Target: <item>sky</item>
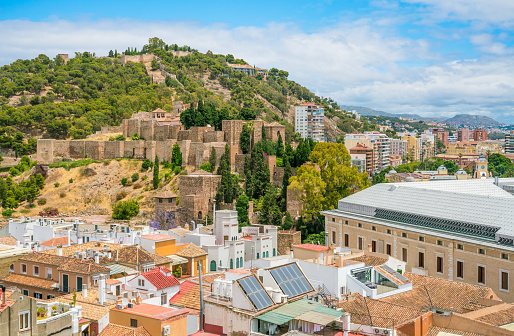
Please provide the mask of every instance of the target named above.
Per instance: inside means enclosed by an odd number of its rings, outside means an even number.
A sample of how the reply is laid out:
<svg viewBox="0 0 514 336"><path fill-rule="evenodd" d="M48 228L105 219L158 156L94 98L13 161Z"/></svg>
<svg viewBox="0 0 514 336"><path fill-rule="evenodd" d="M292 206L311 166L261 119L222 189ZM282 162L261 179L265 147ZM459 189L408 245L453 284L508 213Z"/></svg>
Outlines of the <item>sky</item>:
<svg viewBox="0 0 514 336"><path fill-rule="evenodd" d="M59 53L69 53L71 57L77 51L89 51L106 56L110 50L124 51L128 46L140 48L152 37L159 37L169 44L188 45L200 51L233 55L259 67L269 68L274 67L288 71L291 79L323 97L330 97L340 104L362 106L393 113L414 113L429 117L448 117L463 113L484 115L506 123L514 123L514 0L389 0L251 1L109 1L105 0L71 1L0 0L0 65L9 64L18 59L31 59L42 53L52 57Z"/></svg>

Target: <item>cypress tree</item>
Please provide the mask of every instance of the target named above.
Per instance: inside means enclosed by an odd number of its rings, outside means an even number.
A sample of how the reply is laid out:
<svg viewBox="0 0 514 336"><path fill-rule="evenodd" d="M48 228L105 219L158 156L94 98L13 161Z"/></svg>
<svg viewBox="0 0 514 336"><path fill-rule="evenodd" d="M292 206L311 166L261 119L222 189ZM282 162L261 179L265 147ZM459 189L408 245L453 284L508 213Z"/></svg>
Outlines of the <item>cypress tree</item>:
<svg viewBox="0 0 514 336"><path fill-rule="evenodd" d="M280 133L279 134L278 139L276 143L276 156L280 158L283 158L284 156L284 149L283 140Z"/></svg>
<svg viewBox="0 0 514 336"><path fill-rule="evenodd" d="M292 175L292 169L288 159L285 156L284 160L285 162L284 171L281 194L282 203L281 205L282 211L286 211L287 207L287 189L289 185L289 180Z"/></svg>
<svg viewBox="0 0 514 336"><path fill-rule="evenodd" d="M155 158L153 174L153 188L156 189L158 188L159 184L159 160L157 156Z"/></svg>
<svg viewBox="0 0 514 336"><path fill-rule="evenodd" d="M176 143L175 143L172 150L171 165L174 167L182 167L182 153L181 153L179 145Z"/></svg>
<svg viewBox="0 0 514 336"><path fill-rule="evenodd" d="M213 147L212 146L209 158L209 162L211 166L211 170L214 171L216 166L217 157L215 148Z"/></svg>
<svg viewBox="0 0 514 336"><path fill-rule="evenodd" d="M221 180L216 197L217 202L231 203L235 197L235 189L233 185L233 181L232 176L230 169L230 148L226 144L225 151L220 160L220 164L217 171L217 175L221 175Z"/></svg>
<svg viewBox="0 0 514 336"><path fill-rule="evenodd" d="M247 123L243 125L243 128L240 137L240 147L243 153L243 154L247 154L250 148L250 131L248 123Z"/></svg>

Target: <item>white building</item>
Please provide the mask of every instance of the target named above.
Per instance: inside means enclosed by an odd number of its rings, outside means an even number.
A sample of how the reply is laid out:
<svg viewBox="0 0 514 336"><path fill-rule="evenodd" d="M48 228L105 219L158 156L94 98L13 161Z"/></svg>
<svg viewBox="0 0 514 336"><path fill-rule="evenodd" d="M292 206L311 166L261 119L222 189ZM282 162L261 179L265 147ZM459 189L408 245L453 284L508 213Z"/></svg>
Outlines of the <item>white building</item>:
<svg viewBox="0 0 514 336"><path fill-rule="evenodd" d="M126 279L125 290L130 291L135 291L147 294L150 298L142 301L146 303L163 306L169 306L169 299L177 293L180 289L180 282L173 276L171 271L165 267L161 266L135 276Z"/></svg>
<svg viewBox="0 0 514 336"><path fill-rule="evenodd" d="M345 134L345 145L348 150L354 147L358 144L362 144L373 149L373 171L378 172L383 169L389 166L389 158L391 150L391 139L385 134L374 131L361 133L349 134Z"/></svg>
<svg viewBox="0 0 514 336"><path fill-rule="evenodd" d="M323 142L325 138L324 137L324 110L323 106L312 103L305 103L295 107L295 132L300 134L302 138L306 139L310 138L317 142Z"/></svg>

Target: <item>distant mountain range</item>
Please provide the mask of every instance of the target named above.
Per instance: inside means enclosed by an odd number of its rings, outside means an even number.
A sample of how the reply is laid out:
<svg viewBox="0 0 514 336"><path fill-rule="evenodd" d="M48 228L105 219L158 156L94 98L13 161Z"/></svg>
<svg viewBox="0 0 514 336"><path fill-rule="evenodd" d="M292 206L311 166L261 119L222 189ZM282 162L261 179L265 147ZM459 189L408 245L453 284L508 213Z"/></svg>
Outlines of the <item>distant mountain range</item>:
<svg viewBox="0 0 514 336"><path fill-rule="evenodd" d="M366 107L346 105L339 105L343 109L349 111L355 110L358 114L369 116L381 116L401 118L409 118L421 120L440 122L456 126L464 125L471 128L504 126L506 125L486 116L463 114L456 115L450 118L438 117L423 117L416 114L397 114L374 110Z"/></svg>

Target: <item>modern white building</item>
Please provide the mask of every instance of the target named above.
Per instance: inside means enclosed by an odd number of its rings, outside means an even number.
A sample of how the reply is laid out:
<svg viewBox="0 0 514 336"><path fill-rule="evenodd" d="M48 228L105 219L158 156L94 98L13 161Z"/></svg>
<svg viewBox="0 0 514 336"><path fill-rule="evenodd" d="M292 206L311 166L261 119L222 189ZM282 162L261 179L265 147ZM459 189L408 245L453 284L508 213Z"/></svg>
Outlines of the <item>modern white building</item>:
<svg viewBox="0 0 514 336"><path fill-rule="evenodd" d="M307 139L312 139L317 142L323 142L325 138L324 135L324 110L323 106L312 103L305 103L295 107L295 132L300 134L302 138Z"/></svg>
<svg viewBox="0 0 514 336"><path fill-rule="evenodd" d="M389 157L391 154L391 139L385 134L374 131L361 133L351 134L345 134L345 145L348 150L354 147L358 144L362 144L373 149L373 171L377 172L389 166Z"/></svg>
<svg viewBox="0 0 514 336"><path fill-rule="evenodd" d="M145 303L163 306L169 306L169 299L177 293L180 289L180 283L177 278L174 277L171 271L165 267L161 266L135 276L133 276L127 279L124 285L126 291L140 292L149 296L149 299L143 300Z"/></svg>

